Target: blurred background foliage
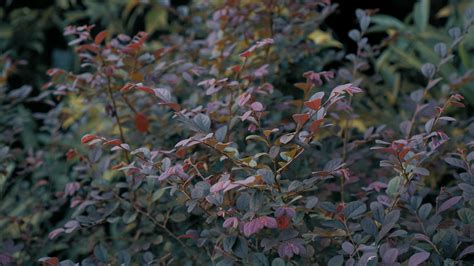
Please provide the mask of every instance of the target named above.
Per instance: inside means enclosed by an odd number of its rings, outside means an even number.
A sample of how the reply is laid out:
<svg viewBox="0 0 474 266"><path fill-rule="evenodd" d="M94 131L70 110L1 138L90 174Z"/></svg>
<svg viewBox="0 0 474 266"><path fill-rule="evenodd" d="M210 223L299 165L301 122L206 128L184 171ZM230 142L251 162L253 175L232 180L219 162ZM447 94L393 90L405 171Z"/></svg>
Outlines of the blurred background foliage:
<svg viewBox="0 0 474 266"><path fill-rule="evenodd" d="M74 147L78 136L68 126L81 115L64 117L65 112L81 114L81 99L71 98L65 101L45 95L41 88L46 79L46 70L52 68L79 70L79 64L62 33L67 25L95 24L94 34L106 29L110 36L122 33L132 35L140 31L149 32L151 45L160 46L160 36L169 32L194 34L199 35L199 31L189 32L195 22L189 14L191 5L197 6L204 0L4 0L0 9L0 48L1 52L0 111L0 264L16 261L21 264L46 255L53 256L50 252L62 248L49 246L48 233L62 221L69 210L67 200L63 197L64 185L74 179L73 165L67 161L63 151ZM370 99L362 105L369 112L375 112L390 121L394 112L405 112L403 106L397 105L395 99L420 86L419 69L424 62L439 62L438 55L431 50L437 43L449 39L448 29L455 25L461 25L464 11L474 6L474 0L384 0L366 0L350 1L340 0L338 10L318 29L309 35L321 53L336 57L339 50L355 51L358 47L347 33L358 24L354 14L357 8L379 10L372 18L373 25L368 32L369 42L378 43L381 53L371 63L379 76L369 71L365 73L367 82L373 82L367 88ZM467 118L473 115L474 108L474 74L471 70L474 65L474 33L470 35L459 44L458 57L442 67L441 72L445 79L461 79L459 88L467 100L467 109L455 109ZM288 75L281 82L292 84L307 70L315 68L315 62L302 60L286 65ZM85 243L69 253L71 258L89 251ZM97 119L89 123L89 127L99 127L101 122ZM466 73L461 77L453 76L449 73ZM392 105L383 105L387 98ZM209 0L217 5L223 1Z"/></svg>

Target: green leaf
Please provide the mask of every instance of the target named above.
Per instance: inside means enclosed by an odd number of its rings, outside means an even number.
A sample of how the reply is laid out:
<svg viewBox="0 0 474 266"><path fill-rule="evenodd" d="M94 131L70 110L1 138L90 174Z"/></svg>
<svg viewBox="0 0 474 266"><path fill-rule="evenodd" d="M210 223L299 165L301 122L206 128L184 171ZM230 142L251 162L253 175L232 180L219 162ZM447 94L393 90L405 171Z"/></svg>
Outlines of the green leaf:
<svg viewBox="0 0 474 266"><path fill-rule="evenodd" d="M387 187L386 192L389 196L395 196L399 193L399 189L401 185L402 181L402 177L400 176L396 176L390 180Z"/></svg>
<svg viewBox="0 0 474 266"><path fill-rule="evenodd" d="M223 244L224 251L228 252L232 252L232 249L237 239L237 237L235 236L229 236L225 238L224 237Z"/></svg>
<svg viewBox="0 0 474 266"><path fill-rule="evenodd" d="M429 20L430 6L430 0L421 0L415 4L414 13L414 18L415 24L419 32L422 32L426 31L428 24Z"/></svg>
<svg viewBox="0 0 474 266"><path fill-rule="evenodd" d="M205 132L209 132L211 124L211 120L210 119L207 115L200 113L193 118L193 121L196 125L200 131Z"/></svg>
<svg viewBox="0 0 474 266"><path fill-rule="evenodd" d="M133 220L134 222L137 216L137 213L133 211L127 211L123 214L122 219L125 224L129 224L133 222Z"/></svg>
<svg viewBox="0 0 474 266"><path fill-rule="evenodd" d="M474 209L465 208L458 210L458 212L457 212L460 219L464 224L474 224Z"/></svg>
<svg viewBox="0 0 474 266"><path fill-rule="evenodd" d="M94 251L94 255L99 261L103 262L107 262L108 254L106 247L101 243L99 243L99 244L95 246Z"/></svg>
<svg viewBox="0 0 474 266"><path fill-rule="evenodd" d="M181 213L175 213L170 216L170 218L171 220L178 223L181 222L185 221L187 217L186 216L185 214Z"/></svg>
<svg viewBox="0 0 474 266"><path fill-rule="evenodd" d="M262 253L252 253L251 257L252 259L252 265L257 266L268 266L269 264L267 257Z"/></svg>
<svg viewBox="0 0 474 266"><path fill-rule="evenodd" d="M168 187L164 187L162 188L161 188L154 192L152 196L152 200L153 202L156 201L161 198L164 194L167 188Z"/></svg>
<svg viewBox="0 0 474 266"><path fill-rule="evenodd" d="M273 260L271 266L284 266L286 265L284 260L280 258L276 258L274 259Z"/></svg>
<svg viewBox="0 0 474 266"><path fill-rule="evenodd" d="M158 5L157 5L147 13L145 17L145 28L147 32L151 34L152 33L157 30L164 29L168 28L168 14L167 10Z"/></svg>
<svg viewBox="0 0 474 266"><path fill-rule="evenodd" d="M378 27L385 30L394 28L400 30L404 29L405 28L405 24L396 18L391 16L385 15L375 15L371 17L371 21L375 24L382 27Z"/></svg>
<svg viewBox="0 0 474 266"><path fill-rule="evenodd" d="M233 253L237 256L241 258L243 258L247 256L249 249L248 251L248 247L247 240L246 239L242 237L238 237L233 247Z"/></svg>

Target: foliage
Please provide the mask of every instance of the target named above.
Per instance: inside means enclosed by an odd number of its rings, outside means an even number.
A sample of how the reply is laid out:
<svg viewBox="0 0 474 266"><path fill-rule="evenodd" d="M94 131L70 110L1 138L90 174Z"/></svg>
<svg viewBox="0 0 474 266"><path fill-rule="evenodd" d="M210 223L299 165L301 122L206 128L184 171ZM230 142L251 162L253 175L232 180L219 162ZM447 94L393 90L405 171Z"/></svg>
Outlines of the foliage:
<svg viewBox="0 0 474 266"><path fill-rule="evenodd" d="M328 0L315 1L266 0L261 1L195 1L183 15L183 20L192 22L189 28L178 27L156 40L144 31L132 36L108 30L98 31L92 26L68 26L64 32L79 59L81 70L71 72L57 68L48 69L50 79L39 99L56 106L38 119L44 124L43 131L53 140L40 143L53 160L66 153L65 170L45 178L35 166L24 167L41 183L12 181L12 165L21 163L28 145L24 145L16 157L11 152L19 133L5 131L1 151L6 163L2 163L2 179L12 183L12 193L28 191L27 199L51 211L38 214L47 216L61 209L60 223L41 217L42 224L32 225L35 230L51 229L38 258L22 258L19 244L11 240L3 245L2 258L5 263L37 259L47 265L131 264L296 265L432 265L472 263L474 249L471 232L474 216L474 154L473 148L474 125L469 117L470 100L464 105L464 94L472 94L470 42L474 13L470 8L462 19L453 14L442 30L429 26L429 0L421 0L415 4L413 13L404 22L369 10L356 10L359 27L348 33L358 48L353 52L343 50L345 45L333 38L331 30L324 27L324 20L338 9ZM9 94L1 112L15 118L22 108L10 99L25 100L29 88L24 87ZM4 216L15 217L11 194L1 210ZM377 32L387 32L388 37L375 45L368 40ZM65 185L54 182L55 176L68 175ZM15 120L2 116L2 125L10 126ZM42 180L54 183L47 188Z"/></svg>

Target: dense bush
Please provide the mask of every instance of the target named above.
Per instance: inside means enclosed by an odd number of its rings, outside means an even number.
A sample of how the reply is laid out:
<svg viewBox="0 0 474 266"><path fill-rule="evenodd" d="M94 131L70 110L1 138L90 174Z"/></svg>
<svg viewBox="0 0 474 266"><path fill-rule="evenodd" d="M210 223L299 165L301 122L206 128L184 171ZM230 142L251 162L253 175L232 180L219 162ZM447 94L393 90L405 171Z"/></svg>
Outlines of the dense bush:
<svg viewBox="0 0 474 266"><path fill-rule="evenodd" d="M56 107L36 118L43 124L41 146L50 156L48 162L37 162L33 153L25 160L28 145L18 140L20 132L1 131L2 180L8 180L11 191L1 214L12 219L23 210L14 210L15 193L30 193L28 209L39 205L50 212L35 212L37 223L15 225L21 230L2 245L1 263L25 262L37 259L47 265L93 264L260 265L467 265L473 263L474 185L474 122L471 117L473 92L471 62L473 9L465 8L465 17L452 10L443 30L429 25L429 0L418 1L405 22L370 10L356 10L359 27L347 33L357 49L350 51L334 37L323 21L338 8L328 0L310 1L267 0L263 1L197 1L179 13L190 27L178 27L156 40L143 31L131 37L108 30L98 31L92 26L69 26L64 30L79 59L81 70L71 72L56 68L48 70L50 81L44 85L42 95L29 100L46 102ZM27 100L28 86L9 93L2 105L2 126L12 127L22 109L18 102ZM35 174L19 173L40 183L12 181L13 170L18 163ZM49 173L46 169L57 161L63 165L65 172ZM379 43L370 42L370 38L381 32L388 35ZM57 175L66 175L69 182L65 184L55 181ZM48 239L37 232L51 228ZM16 153L11 151L17 142L23 143Z"/></svg>

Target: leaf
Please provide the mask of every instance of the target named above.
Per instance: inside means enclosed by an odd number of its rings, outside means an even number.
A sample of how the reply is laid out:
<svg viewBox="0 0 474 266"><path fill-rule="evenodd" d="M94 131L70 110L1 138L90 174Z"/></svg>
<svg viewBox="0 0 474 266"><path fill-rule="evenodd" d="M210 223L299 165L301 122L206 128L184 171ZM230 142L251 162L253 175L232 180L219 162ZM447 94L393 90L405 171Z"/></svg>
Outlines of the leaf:
<svg viewBox="0 0 474 266"><path fill-rule="evenodd" d="M262 168L257 170L257 175L261 176L263 179L263 181L269 185L273 185L275 181L274 177L274 173L269 169L265 168Z"/></svg>
<svg viewBox="0 0 474 266"><path fill-rule="evenodd" d="M342 266L344 262L344 259L342 255L337 255L333 257L329 260L327 265L330 266Z"/></svg>
<svg viewBox="0 0 474 266"><path fill-rule="evenodd" d="M462 160L450 157L444 159L446 163L447 163L453 166L461 168L466 170L466 166L464 162L463 160L462 162Z"/></svg>
<svg viewBox="0 0 474 266"><path fill-rule="evenodd" d="M432 205L430 203L426 203L421 206L418 211L418 214L422 220L426 220L428 217L432 209Z"/></svg>
<svg viewBox="0 0 474 266"><path fill-rule="evenodd" d="M255 102L253 102L250 106L252 110L256 112L260 112L264 110L264 108L263 104L257 101Z"/></svg>
<svg viewBox="0 0 474 266"><path fill-rule="evenodd" d="M59 259L56 257L42 257L37 261L42 263L42 265L57 266L61 264L59 264Z"/></svg>
<svg viewBox="0 0 474 266"><path fill-rule="evenodd" d="M314 196L311 196L307 198L307 202L306 203L305 208L310 209L314 208L318 203L319 202L319 198Z"/></svg>
<svg viewBox="0 0 474 266"><path fill-rule="evenodd" d="M267 257L262 253L253 253L251 254L252 262L252 266L268 266L269 264Z"/></svg>
<svg viewBox="0 0 474 266"><path fill-rule="evenodd" d="M81 143L84 144L91 142L93 140L97 139L98 137L96 135L92 134L88 134L84 135L81 139Z"/></svg>
<svg viewBox="0 0 474 266"><path fill-rule="evenodd" d="M367 209L366 205L362 202L360 201L354 201L347 204L343 211L344 216L348 219L356 217L364 213Z"/></svg>
<svg viewBox="0 0 474 266"><path fill-rule="evenodd" d="M105 30L97 34L94 40L95 44L98 45L103 42L103 41L107 36L107 31Z"/></svg>
<svg viewBox="0 0 474 266"><path fill-rule="evenodd" d="M473 210L469 208L464 208L457 211L457 212L460 219L464 224L474 224L474 210Z"/></svg>
<svg viewBox="0 0 474 266"><path fill-rule="evenodd" d="M387 265L394 265L394 264L396 261L399 254L399 250L395 248L389 248L383 255L383 263Z"/></svg>
<svg viewBox="0 0 474 266"><path fill-rule="evenodd" d="M422 176L427 176L431 173L425 168L421 167L417 167L412 170L413 172L414 173L415 173Z"/></svg>
<svg viewBox="0 0 474 266"><path fill-rule="evenodd" d="M443 252L447 257L451 257L457 249L458 239L456 232L452 230L445 230L443 235L442 233L441 235L441 239L438 244L440 245ZM438 243L437 242L436 239L434 242Z"/></svg>
<svg viewBox="0 0 474 266"><path fill-rule="evenodd" d="M284 260L280 258L275 258L274 260L273 258L273 262L272 260L271 266L285 266L286 264Z"/></svg>
<svg viewBox="0 0 474 266"><path fill-rule="evenodd" d="M430 253L426 252L420 252L415 254L410 257L408 262L408 266L415 266L419 265L425 261L430 257Z"/></svg>
<svg viewBox="0 0 474 266"><path fill-rule="evenodd" d="M393 210L385 216L381 229L377 236L377 242L381 240L395 225L397 222L400 216L400 210Z"/></svg>
<svg viewBox="0 0 474 266"><path fill-rule="evenodd" d="M343 246L341 246L344 251L349 255L351 255L354 251L354 247L350 242L346 241L341 245Z"/></svg>
<svg viewBox="0 0 474 266"><path fill-rule="evenodd" d="M304 102L304 105L309 108L313 110L319 110L321 106L321 102L322 100L321 98L317 98L309 101Z"/></svg>
<svg viewBox="0 0 474 266"><path fill-rule="evenodd" d="M294 84L294 86L306 92L306 91L310 89L311 85L308 83L298 83Z"/></svg>
<svg viewBox="0 0 474 266"><path fill-rule="evenodd" d="M145 16L145 30L150 34L157 30L163 29L167 28L168 24L168 14L167 10L160 5L154 5L154 6L150 11L149 10Z"/></svg>
<svg viewBox="0 0 474 266"><path fill-rule="evenodd" d="M294 138L295 134L293 133L289 133L287 134L286 134L280 137L280 139L279 139L282 144L286 144L288 143Z"/></svg>
<svg viewBox="0 0 474 266"><path fill-rule="evenodd" d="M234 254L242 258L247 256L249 248L248 249L248 244L245 238L241 237L238 237L235 244L234 243L233 250L232 248Z"/></svg>
<svg viewBox="0 0 474 266"><path fill-rule="evenodd" d="M165 187L161 188L156 191L152 194L152 200L153 202L159 200L164 194L167 188L168 187Z"/></svg>
<svg viewBox="0 0 474 266"><path fill-rule="evenodd" d="M359 30L355 29L351 30L348 34L348 36L353 40L357 42L361 39L361 34Z"/></svg>
<svg viewBox="0 0 474 266"><path fill-rule="evenodd" d="M149 121L146 115L140 112L139 112L135 114L135 125L138 131L139 131L143 133L147 132L149 128Z"/></svg>
<svg viewBox="0 0 474 266"><path fill-rule="evenodd" d="M419 2L415 4L414 13L414 18L415 24L419 32L425 32L427 28L429 20L430 8L430 0L420 0Z"/></svg>
<svg viewBox="0 0 474 266"><path fill-rule="evenodd" d="M320 30L316 30L314 31L308 35L308 39L312 40L316 45L318 45L332 47L342 48L342 44L333 38L331 34Z"/></svg>
<svg viewBox="0 0 474 266"><path fill-rule="evenodd" d="M292 116L294 120L297 124L298 126L302 126L303 125L308 121L310 117L309 114L305 113L303 114L295 114Z"/></svg>
<svg viewBox="0 0 474 266"><path fill-rule="evenodd" d="M386 15L373 15L371 18L371 19L374 24L382 26L384 29L397 28L395 29L401 30L405 28L405 24L401 21L394 17Z"/></svg>
<svg viewBox="0 0 474 266"><path fill-rule="evenodd" d="M323 121L323 119L319 119L314 121L313 121L310 126L311 133L312 132L316 132L319 128L320 124L321 125Z"/></svg>
<svg viewBox="0 0 474 266"><path fill-rule="evenodd" d="M364 218L361 222L361 226L363 230L363 231L370 235L375 236L377 233L377 227L375 223L372 219L368 218Z"/></svg>
<svg viewBox="0 0 474 266"><path fill-rule="evenodd" d="M439 208L437 211L437 214L441 214L440 213L447 210L458 203L461 200L462 196L455 196L444 202L443 203Z"/></svg>
<svg viewBox="0 0 474 266"><path fill-rule="evenodd" d="M145 92L152 95L155 95L155 91L152 89L146 86L136 86L135 88L138 90ZM137 78L136 76L135 79Z"/></svg>
<svg viewBox="0 0 474 266"><path fill-rule="evenodd" d="M101 243L99 243L99 244L95 246L94 251L94 256L100 261L105 263L106 262L107 262L108 257L108 253L106 247Z"/></svg>
<svg viewBox="0 0 474 266"><path fill-rule="evenodd" d="M467 247L458 255L457 260L459 260L465 256L466 255L474 253L474 245L471 245Z"/></svg>
<svg viewBox="0 0 474 266"><path fill-rule="evenodd" d="M204 115L206 114L198 113L193 119L194 122L198 128L200 130L203 132L208 133L210 129L211 125L211 121L209 117L210 116Z"/></svg>
<svg viewBox="0 0 474 266"><path fill-rule="evenodd" d="M424 128L425 126L425 129L426 133L430 133L432 130L433 125L435 120L436 119L432 118L430 119L426 122Z"/></svg>
<svg viewBox="0 0 474 266"><path fill-rule="evenodd" d="M433 64L429 63L426 63L422 65L421 70L422 73L426 78L431 79L432 79L435 73L436 69L436 68Z"/></svg>
<svg viewBox="0 0 474 266"><path fill-rule="evenodd" d="M392 197L399 193L399 189L402 181L402 177L398 176L395 176L397 177L392 178L389 182L387 186L386 193Z"/></svg>

